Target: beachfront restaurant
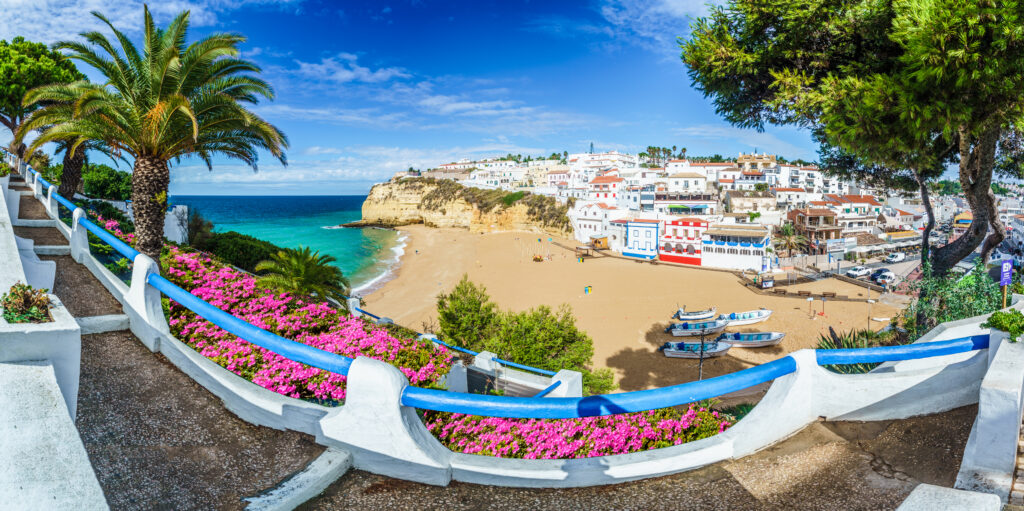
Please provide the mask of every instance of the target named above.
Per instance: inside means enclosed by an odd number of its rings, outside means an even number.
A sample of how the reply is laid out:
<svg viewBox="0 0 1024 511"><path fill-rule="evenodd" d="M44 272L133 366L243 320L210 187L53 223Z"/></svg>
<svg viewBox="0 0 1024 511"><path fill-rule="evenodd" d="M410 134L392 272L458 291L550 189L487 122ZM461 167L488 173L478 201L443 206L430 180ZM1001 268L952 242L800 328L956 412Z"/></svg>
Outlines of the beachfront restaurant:
<svg viewBox="0 0 1024 511"><path fill-rule="evenodd" d="M705 266L741 270L768 271L771 265L770 244L770 233L766 227L754 224L713 224L703 235L702 265Z"/></svg>
<svg viewBox="0 0 1024 511"><path fill-rule="evenodd" d="M702 243L703 233L709 228L709 223L703 219L690 217L667 219L663 225L659 246L658 260L670 262L701 266Z"/></svg>

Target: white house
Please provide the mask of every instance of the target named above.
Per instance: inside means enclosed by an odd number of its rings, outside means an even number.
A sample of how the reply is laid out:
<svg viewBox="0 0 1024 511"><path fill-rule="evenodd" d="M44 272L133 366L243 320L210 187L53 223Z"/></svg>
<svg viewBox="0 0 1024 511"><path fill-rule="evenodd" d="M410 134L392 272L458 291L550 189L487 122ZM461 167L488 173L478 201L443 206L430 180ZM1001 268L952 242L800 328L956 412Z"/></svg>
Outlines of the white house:
<svg viewBox="0 0 1024 511"><path fill-rule="evenodd" d="M622 254L626 256L647 259L655 259L658 255L658 248L660 225L661 221L652 219L631 219L627 221L626 230L626 242Z"/></svg>
<svg viewBox="0 0 1024 511"><path fill-rule="evenodd" d="M588 183L588 198L591 200L607 200L616 203L620 187L624 184L625 180L616 176L597 176Z"/></svg>
<svg viewBox="0 0 1024 511"><path fill-rule="evenodd" d="M681 172L670 174L667 178L668 191L676 193L702 193L706 191L706 177L701 174L693 172Z"/></svg>

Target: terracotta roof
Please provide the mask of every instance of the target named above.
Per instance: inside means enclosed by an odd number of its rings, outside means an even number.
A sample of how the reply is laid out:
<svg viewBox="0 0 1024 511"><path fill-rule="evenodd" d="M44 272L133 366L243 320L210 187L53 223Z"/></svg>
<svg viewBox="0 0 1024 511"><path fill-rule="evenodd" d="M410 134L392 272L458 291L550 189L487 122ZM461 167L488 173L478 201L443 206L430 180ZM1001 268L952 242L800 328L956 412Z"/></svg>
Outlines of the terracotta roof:
<svg viewBox="0 0 1024 511"><path fill-rule="evenodd" d="M652 223L656 224L660 223L660 220L648 219L634 219L629 221L636 223Z"/></svg>
<svg viewBox="0 0 1024 511"><path fill-rule="evenodd" d="M801 188L780 187L782 188L774 188L773 190L777 192L806 192L806 190L802 188ZM820 201L815 201L818 202Z"/></svg>
<svg viewBox="0 0 1024 511"><path fill-rule="evenodd" d="M678 159L673 159L668 161L670 162L668 163L678 163L685 162L688 160Z"/></svg>
<svg viewBox="0 0 1024 511"><path fill-rule="evenodd" d="M742 175L749 176L764 176L763 172L757 171L750 171L744 170L746 171L742 171Z"/></svg>
<svg viewBox="0 0 1024 511"><path fill-rule="evenodd" d="M619 177L613 176L599 176L590 181L590 185L591 184L616 183L624 181L624 179Z"/></svg>
<svg viewBox="0 0 1024 511"><path fill-rule="evenodd" d="M677 218L672 220L666 223L685 222L707 224L707 221L703 219L691 217L685 217L683 218Z"/></svg>
<svg viewBox="0 0 1024 511"><path fill-rule="evenodd" d="M907 212L903 210L897 209L896 208L896 212L901 216L915 216L913 213Z"/></svg>
<svg viewBox="0 0 1024 511"><path fill-rule="evenodd" d="M798 171L799 170L810 170L817 171L821 170L818 167L814 166L802 166L804 167L799 167Z"/></svg>
<svg viewBox="0 0 1024 511"><path fill-rule="evenodd" d="M732 179L718 179L719 183L732 183L736 180Z"/></svg>
<svg viewBox="0 0 1024 511"><path fill-rule="evenodd" d="M829 202L825 201L810 201L811 206L812 205L819 206L826 206L830 204Z"/></svg>
<svg viewBox="0 0 1024 511"><path fill-rule="evenodd" d="M727 166L731 167L736 165L732 162L714 162L712 163L691 163L691 166Z"/></svg>
<svg viewBox="0 0 1024 511"><path fill-rule="evenodd" d="M847 202L856 203L866 203L872 205L881 205L874 196L867 195L845 195L841 198Z"/></svg>

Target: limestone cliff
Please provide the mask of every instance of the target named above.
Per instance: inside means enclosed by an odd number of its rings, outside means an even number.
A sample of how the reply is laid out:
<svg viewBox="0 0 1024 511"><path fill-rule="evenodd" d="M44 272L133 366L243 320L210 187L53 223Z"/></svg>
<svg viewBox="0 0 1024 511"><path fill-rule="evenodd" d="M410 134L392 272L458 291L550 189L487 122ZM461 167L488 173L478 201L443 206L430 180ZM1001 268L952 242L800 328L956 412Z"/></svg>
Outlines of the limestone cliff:
<svg viewBox="0 0 1024 511"><path fill-rule="evenodd" d="M531 231L561 236L571 235L571 227L566 215L568 207L553 198L521 192L506 192L498 190L486 190L464 187L452 181L427 178L410 178L374 185L362 206L362 220L348 225L393 227L420 223L434 227L452 227L465 228L474 232Z"/></svg>

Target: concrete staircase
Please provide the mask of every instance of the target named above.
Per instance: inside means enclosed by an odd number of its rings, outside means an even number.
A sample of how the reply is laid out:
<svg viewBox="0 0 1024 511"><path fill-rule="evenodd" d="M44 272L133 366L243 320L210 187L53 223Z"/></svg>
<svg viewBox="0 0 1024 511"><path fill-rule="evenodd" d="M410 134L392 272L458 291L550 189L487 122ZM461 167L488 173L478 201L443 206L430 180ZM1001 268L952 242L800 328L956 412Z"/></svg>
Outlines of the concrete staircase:
<svg viewBox="0 0 1024 511"><path fill-rule="evenodd" d="M1017 461L1014 480L1008 502L1012 506L1024 506L1024 436L1018 441L1017 454ZM1021 431L1024 432L1024 427Z"/></svg>

